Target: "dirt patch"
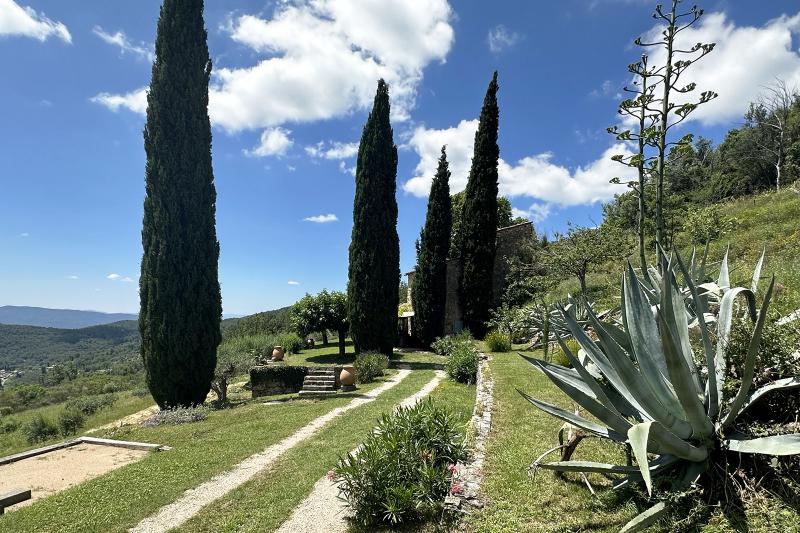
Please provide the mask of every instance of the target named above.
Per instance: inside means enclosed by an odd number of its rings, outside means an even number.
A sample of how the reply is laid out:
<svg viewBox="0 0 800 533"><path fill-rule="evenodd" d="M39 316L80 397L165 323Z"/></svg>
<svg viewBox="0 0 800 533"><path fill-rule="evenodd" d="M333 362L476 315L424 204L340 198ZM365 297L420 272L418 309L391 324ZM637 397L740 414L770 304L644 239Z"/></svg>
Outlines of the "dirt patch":
<svg viewBox="0 0 800 533"><path fill-rule="evenodd" d="M101 431L117 429L123 426L132 425L139 425L154 414L160 410L156 404L152 406L107 424L86 431L85 434L91 434Z"/></svg>
<svg viewBox="0 0 800 533"><path fill-rule="evenodd" d="M0 467L0 495L15 489L31 488L32 492L32 499L10 507L6 511L12 511L29 504L36 500L46 497L120 467L138 460L149 452L118 447L83 443L1 466Z"/></svg>

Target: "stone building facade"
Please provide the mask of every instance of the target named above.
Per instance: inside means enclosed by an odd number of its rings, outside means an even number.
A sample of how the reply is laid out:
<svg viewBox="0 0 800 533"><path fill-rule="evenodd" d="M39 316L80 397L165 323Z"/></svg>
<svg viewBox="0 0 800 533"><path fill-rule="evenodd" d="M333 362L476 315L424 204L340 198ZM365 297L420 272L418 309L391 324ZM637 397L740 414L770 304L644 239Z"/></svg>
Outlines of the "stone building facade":
<svg viewBox="0 0 800 533"><path fill-rule="evenodd" d="M508 272L509 259L525 242L533 236L533 227L531 222L525 222L497 230L493 285L493 292L495 300L495 305L499 305L505 288L506 276ZM447 267L446 297L445 310L445 334L458 333L463 327L463 319L458 296L458 279L460 267L460 258L448 260ZM408 279L408 301L411 302L411 290L415 273L411 271L406 274Z"/></svg>

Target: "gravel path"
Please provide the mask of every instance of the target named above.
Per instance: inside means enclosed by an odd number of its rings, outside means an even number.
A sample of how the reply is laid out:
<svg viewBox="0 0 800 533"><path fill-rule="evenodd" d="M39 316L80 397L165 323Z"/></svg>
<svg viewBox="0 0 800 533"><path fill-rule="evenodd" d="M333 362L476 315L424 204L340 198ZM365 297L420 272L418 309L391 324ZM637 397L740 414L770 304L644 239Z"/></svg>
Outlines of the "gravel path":
<svg viewBox="0 0 800 533"><path fill-rule="evenodd" d="M382 393L392 388L409 375L410 370L399 370L397 374L391 377L387 382L344 405L336 408L312 421L290 436L258 453L251 456L234 466L229 470L216 476L193 489L188 490L174 502L161 508L157 513L143 520L129 531L136 533L162 533L181 525L191 518L207 505L224 496L270 467L286 452L299 443L313 436L329 423L346 412L373 401Z"/></svg>
<svg viewBox="0 0 800 533"><path fill-rule="evenodd" d="M347 531L348 525L346 518L346 504L338 498L339 491L335 483L323 477L316 483L308 497L295 509L289 519L280 526L276 533L343 533ZM403 407L410 407L430 394L444 377L444 372L437 371L436 376L415 394L405 399L399 406ZM357 449L352 453L357 453Z"/></svg>

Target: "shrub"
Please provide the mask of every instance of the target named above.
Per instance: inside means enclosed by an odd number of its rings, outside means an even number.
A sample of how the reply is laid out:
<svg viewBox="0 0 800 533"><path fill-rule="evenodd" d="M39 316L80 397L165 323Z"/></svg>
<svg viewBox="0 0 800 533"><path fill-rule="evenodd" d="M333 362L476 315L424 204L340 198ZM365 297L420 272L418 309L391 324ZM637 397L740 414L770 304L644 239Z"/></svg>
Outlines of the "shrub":
<svg viewBox="0 0 800 533"><path fill-rule="evenodd" d="M295 333L287 333L277 336L275 340L276 344L282 346L287 354L291 353L296 354L300 352L303 346L303 339Z"/></svg>
<svg viewBox="0 0 800 533"><path fill-rule="evenodd" d="M469 330L466 329L456 334L438 338L432 343L431 347L433 351L439 355L448 356L457 345L467 342L472 342L473 338Z"/></svg>
<svg viewBox="0 0 800 533"><path fill-rule="evenodd" d="M16 420L11 418L0 418L0 435L4 434L8 434L16 431L20 427L20 423Z"/></svg>
<svg viewBox="0 0 800 533"><path fill-rule="evenodd" d="M143 424L144 427L153 427L163 425L177 425L205 420L208 415L208 408L201 406L196 406L192 407L178 407L170 409L163 409L146 420Z"/></svg>
<svg viewBox="0 0 800 533"><path fill-rule="evenodd" d="M65 405L65 409L71 411L77 411L86 416L89 416L104 408L111 406L117 399L117 395L113 393L103 394L71 399Z"/></svg>
<svg viewBox="0 0 800 533"><path fill-rule="evenodd" d="M385 371L388 366L389 360L387 356L378 352L364 352L357 356L354 363L356 378L359 383L369 383L375 380L376 377L383 376Z"/></svg>
<svg viewBox="0 0 800 533"><path fill-rule="evenodd" d="M511 342L508 336L496 330L493 330L486 335L485 340L487 348L490 352L507 352L511 350Z"/></svg>
<svg viewBox="0 0 800 533"><path fill-rule="evenodd" d="M713 204L708 206L693 209L686 213L683 223L692 239L693 243L700 245L704 245L719 238L734 227L734 223L731 218L722 213L721 207L717 204Z"/></svg>
<svg viewBox="0 0 800 533"><path fill-rule="evenodd" d="M450 490L455 464L468 457L463 434L459 425L448 411L429 399L409 408L402 408L390 415L384 415L379 422L376 431L367 438L357 456L351 453L340 460L336 469L329 474L338 481L341 495L353 509L356 521L366 526L373 526L381 523L395 524L436 516L441 513L444 498Z"/></svg>
<svg viewBox="0 0 800 533"><path fill-rule="evenodd" d="M58 425L61 435L65 437L70 435L74 435L85 424L85 415L80 411L76 409L68 409L66 408L60 412L58 419Z"/></svg>
<svg viewBox="0 0 800 533"><path fill-rule="evenodd" d="M27 441L31 444L42 442L57 436L59 431L57 426L53 422L46 418L41 414L37 414L36 416L23 425L22 431L26 437Z"/></svg>
<svg viewBox="0 0 800 533"><path fill-rule="evenodd" d="M460 343L452 350L445 364L445 369L450 378L461 383L474 383L476 379L478 364L478 352L471 343Z"/></svg>
<svg viewBox="0 0 800 533"><path fill-rule="evenodd" d="M571 368L572 366L564 351L563 351L559 345L552 353L552 362L561 366ZM564 341L571 353L577 357L580 347L579 343L573 338L569 338Z"/></svg>

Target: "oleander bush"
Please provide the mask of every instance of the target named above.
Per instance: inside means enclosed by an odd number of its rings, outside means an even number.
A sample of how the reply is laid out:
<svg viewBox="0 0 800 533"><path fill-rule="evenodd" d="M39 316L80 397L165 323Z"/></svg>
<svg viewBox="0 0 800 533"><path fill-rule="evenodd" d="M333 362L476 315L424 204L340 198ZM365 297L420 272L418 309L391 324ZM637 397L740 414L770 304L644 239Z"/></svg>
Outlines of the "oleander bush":
<svg viewBox="0 0 800 533"><path fill-rule="evenodd" d="M510 351L512 347L511 342L508 336L496 330L493 330L486 335L485 340L487 348L490 352L506 352Z"/></svg>
<svg viewBox="0 0 800 533"><path fill-rule="evenodd" d="M431 348L437 355L448 356L456 346L468 342L472 342L473 338L469 330L464 329L459 333L438 338L431 344Z"/></svg>
<svg viewBox="0 0 800 533"><path fill-rule="evenodd" d="M402 408L381 418L376 429L366 440L357 455L351 453L340 459L337 468L329 473L329 477L337 481L341 495L353 510L355 521L364 526L393 525L441 516L444 499L450 492L457 463L467 458L467 452L463 429L447 409L429 399L409 408Z"/></svg>
<svg viewBox="0 0 800 533"><path fill-rule="evenodd" d="M354 363L354 367L356 378L359 383L368 383L373 382L376 378L384 375L386 369L388 368L389 360L387 356L378 352L365 352L357 355Z"/></svg>
<svg viewBox="0 0 800 533"><path fill-rule="evenodd" d="M471 342L459 344L452 350L445 363L445 369L449 377L454 380L463 383L475 383L477 374L478 364L478 353L473 344Z"/></svg>
<svg viewBox="0 0 800 533"><path fill-rule="evenodd" d="M22 426L22 430L29 444L33 444L45 441L57 436L59 432L58 426L50 420L46 418L41 414L36 415Z"/></svg>
<svg viewBox="0 0 800 533"><path fill-rule="evenodd" d="M146 420L143 424L144 427L153 427L163 425L176 425L201 421L206 419L208 415L209 409L203 406L195 406L193 407L178 407L170 409L163 409Z"/></svg>

